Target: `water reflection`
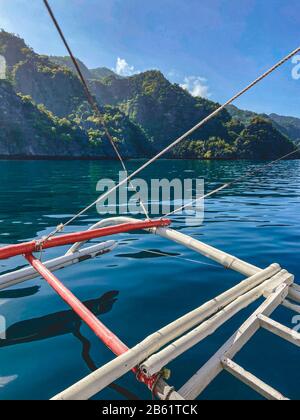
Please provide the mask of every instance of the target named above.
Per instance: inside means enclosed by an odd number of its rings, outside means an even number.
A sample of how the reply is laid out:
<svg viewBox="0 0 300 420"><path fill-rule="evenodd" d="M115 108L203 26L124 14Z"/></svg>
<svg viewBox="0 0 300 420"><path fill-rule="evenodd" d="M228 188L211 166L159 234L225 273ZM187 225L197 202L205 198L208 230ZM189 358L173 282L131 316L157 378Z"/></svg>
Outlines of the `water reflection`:
<svg viewBox="0 0 300 420"><path fill-rule="evenodd" d="M180 253L176 253L168 252L164 251L162 254L162 251L157 249L150 249L148 250L144 250L137 252L127 253L121 254L117 254L116 257L130 258L133 259L151 259L155 258L172 257L177 257L181 255Z"/></svg>
<svg viewBox="0 0 300 420"><path fill-rule="evenodd" d="M60 221L64 222L82 206L91 202L97 198L96 183L102 178L109 178L117 180L119 167L115 161L95 162L64 162L42 161L24 162L0 161L0 178L2 182L0 186L0 242L11 243L43 235L56 224L53 215ZM298 199L299 195L299 188L300 161L285 161L238 184L232 186L218 195L207 200L208 206L220 209L215 203L220 200L224 204L226 199L232 200L232 211L240 196L243 204L247 205L247 198L252 198L248 205L267 205L271 202L271 198L283 198L287 206L287 200ZM154 163L153 168L146 169L141 176L150 184L152 178L200 178L204 178L207 192L248 172L265 164L264 162L246 161L227 162L205 161L186 161L165 160ZM96 211L92 209L89 214L76 221L75 226L90 224L100 218ZM129 161L127 166L130 173L140 165L142 161ZM66 201L66 191L69 195ZM39 173L38 178L33 175ZM281 206L277 201L275 205Z"/></svg>
<svg viewBox="0 0 300 420"><path fill-rule="evenodd" d="M0 294L0 300L3 299L14 299L32 296L36 294L40 290L40 286L33 286L33 287L18 289L9 290L1 291Z"/></svg>
<svg viewBox="0 0 300 420"><path fill-rule="evenodd" d="M102 283L115 290L122 290L123 299L114 310L111 318L123 316L122 334L132 342L139 342L145 333L161 327L163 321L170 322L183 313L178 311L178 298L185 301L183 310L193 309L199 305L199 295L203 302L218 294L227 285L235 284L237 278L212 269L205 271L205 276L189 263L196 255L191 251L186 249L182 255L183 248L156 236L136 233L117 235L122 247L118 249L119 257L115 253L107 254L104 260L95 259L72 269L72 278L78 288L96 287L99 283L99 270ZM184 215L176 215L172 220L174 228L258 266L264 267L275 261L300 278L298 259L300 231L300 160L283 162L206 200L204 224L187 226ZM0 244L13 243L44 235L84 206L97 198L96 185L100 178L118 179L119 162L4 162L0 162ZM16 366L13 344L44 338L41 334L43 328L48 329L46 336L73 334L80 343L84 360L91 371L97 367L90 357L90 343L81 335L79 320L66 312L62 315L56 314L50 319L34 320L12 326L6 346L8 351L1 352L1 366L14 366L19 377L20 385L7 387L6 393L8 397L14 399L21 386L28 386L23 382L23 365ZM141 176L149 182L152 178L205 178L205 192L209 191L244 174L254 167L262 166L263 162L216 162L163 160L144 171ZM34 295L39 290L31 288L0 295L4 302L9 298L9 311L18 319L22 319L24 306L29 318L34 318L30 305L14 298ZM188 365L182 366L181 361L173 362L179 384L186 380L186 369L190 369L191 376L199 367L199 357L210 356L210 352L200 354L196 348L188 353ZM32 395L40 397L40 375L46 378L44 387L50 395L53 391L50 387L52 377L45 362L44 370L32 371L30 386ZM66 232L84 229L99 220L99 216L94 208L87 215L77 220ZM173 265L170 258L150 259L143 249L175 254ZM16 268L12 264L20 265L24 262L20 259L5 261L0 261L1 270L8 272ZM284 386L291 391L299 389L298 384L291 376L286 376ZM66 370L65 361L61 358L54 369L57 377ZM266 363L252 360L248 367L252 372L259 368L263 371ZM294 356L284 360L285 370L294 369ZM130 174L140 165L141 161L129 161L127 166ZM156 311L150 315L143 309L156 301ZM237 388L235 397L242 399L246 394ZM174 262L183 257L188 260L178 265ZM75 364L79 356L76 352L70 363ZM170 280L166 282L155 281L162 278ZM293 350L286 347L289 357ZM45 355L50 363L52 355ZM243 322L242 316L238 316L237 321ZM168 291L168 300L162 297ZM230 384L226 382L225 389L230 388ZM123 268L121 276L117 268ZM254 346L253 355L259 348ZM31 368L29 359L26 369ZM268 344L267 337L262 346ZM56 310L49 306L49 312Z"/></svg>
<svg viewBox="0 0 300 420"><path fill-rule="evenodd" d="M82 324L81 319L71 310L67 310L38 318L34 318L29 320L21 321L9 327L6 332L6 339L0 341L0 347L3 347L47 339L67 334L72 334L76 336ZM109 312L117 299L118 293L117 291L112 291L105 294L101 298L90 300L85 302L86 307L97 316ZM10 292L1 292L4 293L12 293Z"/></svg>
<svg viewBox="0 0 300 420"><path fill-rule="evenodd" d="M72 335L82 343L82 350L81 354L84 361L91 372L98 369L90 354L91 347L91 343L80 331L83 321L71 310L54 313L46 316L22 321L14 324L7 329L5 339L0 340L0 347L6 347L43 340L68 334L74 334ZM101 296L100 298L86 301L84 304L94 315L98 316L110 312L115 302L117 301L118 291L110 291ZM14 299L32 295L38 292L39 287L34 287L0 292L0 299L9 298ZM125 388L117 384L113 383L109 387L119 393L126 398L132 400L137 400L138 397ZM15 377L0 378L0 387L4 386L15 379Z"/></svg>

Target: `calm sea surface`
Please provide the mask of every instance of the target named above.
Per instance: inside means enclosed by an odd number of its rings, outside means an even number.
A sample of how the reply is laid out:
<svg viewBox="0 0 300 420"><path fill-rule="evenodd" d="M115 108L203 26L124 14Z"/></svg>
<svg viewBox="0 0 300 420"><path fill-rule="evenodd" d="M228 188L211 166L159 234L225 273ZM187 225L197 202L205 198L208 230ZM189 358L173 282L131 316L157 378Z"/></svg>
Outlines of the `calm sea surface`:
<svg viewBox="0 0 300 420"><path fill-rule="evenodd" d="M108 255L70 267L59 272L58 276L83 302L89 302L101 320L129 346L133 346L149 334L212 298L241 281L242 276L224 269L194 253L164 239L141 233L119 235L119 247ZM0 340L0 399L48 399L110 360L112 355L63 303L43 280L37 279L0 293L1 316L5 317L8 329L6 340ZM261 267L277 262L296 275L296 280L300 281L299 247L300 227L300 160L281 163L264 173L206 200L204 224L197 226L185 226L182 217L174 217L174 227L182 231ZM117 178L119 166L116 162L54 161L0 161L0 244L10 244L42 236L97 197L96 185L99 178ZM299 350L266 332L259 332L235 359L238 363L290 398L300 399ZM238 176L254 165L262 165L256 162L226 162L160 161L145 172L144 178L205 178L206 192ZM178 389L229 337L255 308L257 304L242 312L217 333L169 365L173 374L170 383ZM257 395L224 372L200 397L208 399L257 399ZM150 393L129 374L117 382L122 387L119 391L112 387L99 394L97 399L120 399L129 392L141 398L151 398ZM97 212L93 210L80 219L66 231L84 229L98 220ZM287 309L279 308L272 317L290 327L294 314ZM22 257L0 262L2 273L24 265ZM64 249L48 251L48 257L60 256ZM134 161L127 164L131 172L141 162ZM164 257L146 251L160 251L170 255Z"/></svg>

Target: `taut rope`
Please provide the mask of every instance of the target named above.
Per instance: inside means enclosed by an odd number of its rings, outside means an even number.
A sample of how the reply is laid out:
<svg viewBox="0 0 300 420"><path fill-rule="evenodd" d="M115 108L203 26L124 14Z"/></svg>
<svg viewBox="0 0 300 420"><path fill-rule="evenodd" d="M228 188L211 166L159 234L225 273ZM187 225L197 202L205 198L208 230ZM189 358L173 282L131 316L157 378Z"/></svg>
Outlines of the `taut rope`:
<svg viewBox="0 0 300 420"><path fill-rule="evenodd" d="M84 88L85 94L89 103L95 114L98 118L100 122L103 127L105 134L113 148L121 164L124 171L128 173L126 166L122 157L118 149L101 113L97 102L91 93L88 84L72 51L61 28L47 0L43 0L49 14L64 44L67 50ZM142 208L144 212L147 219L150 220L150 218L145 206L141 199L139 199ZM131 184L130 186L136 191L135 187ZM62 228L62 226L59 227Z"/></svg>

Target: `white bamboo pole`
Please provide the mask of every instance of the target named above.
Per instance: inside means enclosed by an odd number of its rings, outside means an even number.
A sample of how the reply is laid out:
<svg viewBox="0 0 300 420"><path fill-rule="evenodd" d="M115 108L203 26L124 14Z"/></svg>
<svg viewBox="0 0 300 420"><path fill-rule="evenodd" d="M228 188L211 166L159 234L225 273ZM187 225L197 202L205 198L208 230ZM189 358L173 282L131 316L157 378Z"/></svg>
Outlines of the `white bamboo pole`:
<svg viewBox="0 0 300 420"><path fill-rule="evenodd" d="M212 247L204 243L194 239L187 235L168 228L156 228L154 229L150 229L153 233L182 245L197 252L214 261L219 263L225 267L239 272L249 277L263 270L237 258L229 254ZM89 228L91 230L106 226L117 225L123 223L135 223L139 220L129 217L112 217L114 218L103 219ZM76 251L84 242L73 244L68 253L69 254Z"/></svg>
<svg viewBox="0 0 300 420"><path fill-rule="evenodd" d="M114 241L109 241L88 247L69 255L65 255L48 261L43 264L52 271L55 271L80 262L85 260L89 258L93 258L97 256L110 251L114 249L118 244ZM27 267L22 269L9 273L0 276L0 290L7 288L32 279L39 277L39 274L31 267Z"/></svg>
<svg viewBox="0 0 300 420"><path fill-rule="evenodd" d="M70 400L77 399L88 399L99 392L117 379L125 374L133 368L138 365L150 355L172 340L183 334L187 331L224 307L241 295L249 290L280 272L280 265L274 264L266 269L241 283L214 299L151 335L126 353L113 360L79 382L55 397L54 399Z"/></svg>
<svg viewBox="0 0 300 420"><path fill-rule="evenodd" d="M238 352L242 349L259 329L260 327L260 322L258 317L261 313L269 317L273 312L284 300L288 292L288 287L286 283L282 283L245 322L233 335L218 351L212 358L208 360L198 372L190 378L188 382L178 391L185 399L190 400L196 399L218 375L223 370L222 359L226 358L233 359ZM289 277L288 282L292 281L293 276Z"/></svg>
<svg viewBox="0 0 300 420"><path fill-rule="evenodd" d="M262 296L266 288L268 289L270 286L275 287L286 280L291 275L285 270L283 270L271 279L261 284L250 291L239 297L212 317L191 331L156 354L152 355L149 359L142 363L141 368L143 373L150 377L160 371L166 365L213 333L226 322L239 312L254 302Z"/></svg>
<svg viewBox="0 0 300 420"><path fill-rule="evenodd" d="M299 292L300 292L300 285L296 284L295 282L292 286L292 288Z"/></svg>
<svg viewBox="0 0 300 420"><path fill-rule="evenodd" d="M283 300L285 301L281 304L285 307L299 314L300 314L300 306L292 303L288 300Z"/></svg>
<svg viewBox="0 0 300 420"><path fill-rule="evenodd" d="M193 250L210 259L222 265L226 268L231 269L240 273L247 276L251 276L261 271L261 269L239 259L229 254L208 245L195 239L180 232L178 232L168 228L158 228L153 230L156 234L186 247Z"/></svg>
<svg viewBox="0 0 300 420"><path fill-rule="evenodd" d="M291 288L290 286L289 293L289 297L296 302L300 303L300 292L297 287L296 288L294 284Z"/></svg>

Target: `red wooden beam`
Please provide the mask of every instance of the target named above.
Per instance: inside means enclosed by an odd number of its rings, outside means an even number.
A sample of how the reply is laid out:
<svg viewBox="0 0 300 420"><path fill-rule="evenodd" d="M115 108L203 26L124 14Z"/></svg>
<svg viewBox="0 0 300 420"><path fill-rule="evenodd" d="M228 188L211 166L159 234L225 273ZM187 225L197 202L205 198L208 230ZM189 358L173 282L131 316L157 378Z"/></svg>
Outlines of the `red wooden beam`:
<svg viewBox="0 0 300 420"><path fill-rule="evenodd" d="M41 251L41 245L43 249L45 249L73 244L77 242L86 241L93 239L116 234L138 230L159 227L165 227L170 225L171 221L167 219L159 219L161 220L145 221L138 221L134 223L127 223L114 226L101 228L93 230L77 232L77 233L66 234L50 238L45 242L35 240L30 242L7 246L0 249L0 259L7 259L19 255L32 254L30 253Z"/></svg>
<svg viewBox="0 0 300 420"><path fill-rule="evenodd" d="M125 344L102 323L75 295L58 280L56 276L45 267L42 262L35 258L32 254L25 255L25 257L31 265L47 282L55 291L91 329L96 335L114 354L118 356L126 353L129 349ZM146 384L146 385L151 391L157 380L157 375L149 378L135 368L134 367L133 372L137 377L138 380Z"/></svg>

